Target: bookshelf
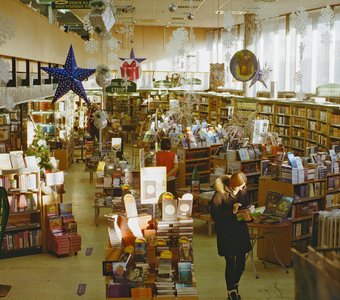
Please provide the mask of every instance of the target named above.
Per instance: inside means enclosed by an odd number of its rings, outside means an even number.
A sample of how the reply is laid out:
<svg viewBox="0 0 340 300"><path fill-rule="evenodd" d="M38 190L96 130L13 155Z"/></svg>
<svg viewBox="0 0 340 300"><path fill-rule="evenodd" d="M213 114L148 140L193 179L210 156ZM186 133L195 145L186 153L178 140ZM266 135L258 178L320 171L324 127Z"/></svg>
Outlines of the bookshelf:
<svg viewBox="0 0 340 300"><path fill-rule="evenodd" d="M0 258L6 258L41 253L43 249L45 229L43 225L42 216L42 209L40 183L40 172L26 168L22 169L0 170L0 179L2 186L6 189L10 206L10 212L7 226L5 231L3 249L1 253Z"/></svg>
<svg viewBox="0 0 340 300"><path fill-rule="evenodd" d="M210 147L203 147L199 148L193 148L187 149L179 148L177 149L178 161L178 187L181 188L188 186L191 186L192 174L194 167L196 166L198 170L200 178L200 183L209 183L210 181L211 160L210 157L211 152Z"/></svg>

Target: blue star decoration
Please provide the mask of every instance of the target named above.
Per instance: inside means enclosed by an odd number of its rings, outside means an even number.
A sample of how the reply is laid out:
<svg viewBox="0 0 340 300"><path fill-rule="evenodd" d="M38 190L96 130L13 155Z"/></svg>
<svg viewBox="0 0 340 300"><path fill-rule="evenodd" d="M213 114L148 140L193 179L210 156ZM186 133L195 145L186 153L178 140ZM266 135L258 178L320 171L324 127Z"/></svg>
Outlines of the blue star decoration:
<svg viewBox="0 0 340 300"><path fill-rule="evenodd" d="M147 59L145 58L135 58L135 56L133 48L132 48L130 53L130 57L128 58L118 58L123 61L129 59L135 60L139 63L140 63L145 60Z"/></svg>
<svg viewBox="0 0 340 300"><path fill-rule="evenodd" d="M257 81L261 82L265 87L266 89L267 87L267 86L265 82L269 77L269 76L272 71L272 69L268 66L264 65L266 66L262 69L260 68L260 64L258 60L258 66L254 76L251 81L249 88L254 85Z"/></svg>
<svg viewBox="0 0 340 300"><path fill-rule="evenodd" d="M84 88L82 84L82 81L90 76L95 73L96 69L86 69L78 68L76 62L72 45L71 45L69 50L65 64L63 69L58 68L42 67L42 69L53 77L59 80L59 83L53 99L52 104L69 91L71 90L84 100L89 106L90 104L88 99Z"/></svg>

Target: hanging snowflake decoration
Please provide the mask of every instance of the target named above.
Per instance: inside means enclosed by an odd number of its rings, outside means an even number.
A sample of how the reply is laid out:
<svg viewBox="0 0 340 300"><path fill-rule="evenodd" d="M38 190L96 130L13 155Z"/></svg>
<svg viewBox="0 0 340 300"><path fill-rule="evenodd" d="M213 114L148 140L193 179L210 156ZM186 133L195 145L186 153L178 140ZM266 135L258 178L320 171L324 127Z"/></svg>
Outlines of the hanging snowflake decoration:
<svg viewBox="0 0 340 300"><path fill-rule="evenodd" d="M169 42L166 46L166 50L170 53L173 53L179 55L183 55L186 49L187 44L189 40L189 34L187 30L185 28L181 27L174 31L173 31L172 35L169 40Z"/></svg>
<svg viewBox="0 0 340 300"><path fill-rule="evenodd" d="M91 38L87 41L85 41L85 48L86 52L91 53L89 54L93 54L99 51L99 45L98 41L92 38Z"/></svg>
<svg viewBox="0 0 340 300"><path fill-rule="evenodd" d="M267 63L265 63L264 68L262 70L262 77L263 81L267 81L269 78L273 70L271 68Z"/></svg>
<svg viewBox="0 0 340 300"><path fill-rule="evenodd" d="M224 47L228 49L233 48L237 45L236 44L237 41L234 34L230 32L229 32L225 34L223 39L223 43Z"/></svg>
<svg viewBox="0 0 340 300"><path fill-rule="evenodd" d="M193 107L199 103L197 94L190 92L188 92L184 94L184 98L180 101L179 105L173 106L170 109L167 114L172 118L173 118L179 122L182 123L183 120L185 120L188 122L186 123L191 122L192 117L192 113L194 109L195 108Z"/></svg>
<svg viewBox="0 0 340 300"><path fill-rule="evenodd" d="M326 30L326 31L321 34L321 42L324 46L328 47L332 42L333 38L332 39L331 27L334 21L334 12L331 8L330 6L327 6L321 10L321 19L325 24L327 29Z"/></svg>
<svg viewBox="0 0 340 300"><path fill-rule="evenodd" d="M98 109L98 110L95 111L92 118L93 118L95 127L99 129L104 129L107 125L107 115L106 111Z"/></svg>
<svg viewBox="0 0 340 300"><path fill-rule="evenodd" d="M224 29L228 31L229 32L231 31L234 25L234 21L232 13L232 11L230 10L224 12L224 18L223 25Z"/></svg>
<svg viewBox="0 0 340 300"><path fill-rule="evenodd" d="M262 31L264 26L271 26L272 30L270 31L276 31L278 27L278 19L276 18L279 14L277 9L277 5L274 3L265 3L261 5L260 6L256 13L255 18L255 23L257 27L259 32L261 32Z"/></svg>
<svg viewBox="0 0 340 300"><path fill-rule="evenodd" d="M294 79L294 81L297 86L301 86L302 85L303 75L301 71L297 71L295 74Z"/></svg>
<svg viewBox="0 0 340 300"><path fill-rule="evenodd" d="M329 24L331 25L334 21L334 12L330 6L329 5L324 8L321 9L321 19L324 23Z"/></svg>
<svg viewBox="0 0 340 300"><path fill-rule="evenodd" d="M308 12L303 7L299 7L297 10L292 13L292 23L296 29L299 34L303 37L306 33L308 21Z"/></svg>
<svg viewBox="0 0 340 300"><path fill-rule="evenodd" d="M302 61L305 47L305 44L301 42L299 45L299 55L300 61Z"/></svg>
<svg viewBox="0 0 340 300"><path fill-rule="evenodd" d="M124 25L124 26L119 29L119 33L122 34L126 34L133 33L134 31L134 27L132 24L131 26L127 24Z"/></svg>
<svg viewBox="0 0 340 300"><path fill-rule="evenodd" d="M118 58L118 55L116 53L112 52L110 52L108 56L109 60L112 61Z"/></svg>
<svg viewBox="0 0 340 300"><path fill-rule="evenodd" d="M114 51L118 51L120 49L121 45L121 41L113 37L111 37L107 42L107 44L108 48L109 48Z"/></svg>
<svg viewBox="0 0 340 300"><path fill-rule="evenodd" d="M0 59L0 83L2 82L6 85L8 82L12 77L11 71L8 70L10 70L10 66L4 59Z"/></svg>
<svg viewBox="0 0 340 300"><path fill-rule="evenodd" d="M330 31L326 31L321 34L321 42L324 46L328 46L332 43L333 37L332 39L332 35Z"/></svg>
<svg viewBox="0 0 340 300"><path fill-rule="evenodd" d="M224 131L223 136L228 140L226 141L231 141L234 139L239 139L246 138L252 135L254 121L256 118L256 114L252 111L243 111L241 115L236 112L233 113L233 117L230 119L228 123L223 126Z"/></svg>
<svg viewBox="0 0 340 300"><path fill-rule="evenodd" d="M88 14L84 16L83 21L83 26L84 30L91 34L95 33L94 32L94 28L91 23L90 20L89 14Z"/></svg>
<svg viewBox="0 0 340 300"><path fill-rule="evenodd" d="M7 110L12 111L14 109L15 105L15 103L13 97L10 95L6 95L4 101L4 105Z"/></svg>
<svg viewBox="0 0 340 300"><path fill-rule="evenodd" d="M0 13L0 46L6 42L6 41L11 39L14 35L14 22L13 18L3 13Z"/></svg>
<svg viewBox="0 0 340 300"><path fill-rule="evenodd" d="M91 58L87 60L87 68L92 68L90 69L96 68L97 64L98 64L96 59L92 58Z"/></svg>

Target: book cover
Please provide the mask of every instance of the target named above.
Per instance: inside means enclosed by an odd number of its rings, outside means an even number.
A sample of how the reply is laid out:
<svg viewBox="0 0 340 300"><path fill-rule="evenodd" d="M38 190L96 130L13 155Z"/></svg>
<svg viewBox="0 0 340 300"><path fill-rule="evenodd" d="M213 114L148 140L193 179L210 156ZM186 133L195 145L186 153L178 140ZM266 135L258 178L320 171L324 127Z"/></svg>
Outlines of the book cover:
<svg viewBox="0 0 340 300"><path fill-rule="evenodd" d="M115 261L102 261L102 275L105 276L113 276L113 267L112 263Z"/></svg>
<svg viewBox="0 0 340 300"><path fill-rule="evenodd" d="M10 154L8 153L0 153L0 168L3 170L8 170L12 169L11 159L10 158Z"/></svg>
<svg viewBox="0 0 340 300"><path fill-rule="evenodd" d="M142 282L143 280L143 268L141 267L133 267L129 269L127 278L128 278L129 281L134 282Z"/></svg>
<svg viewBox="0 0 340 300"><path fill-rule="evenodd" d="M131 297L134 298L147 297L151 298L152 296L152 289L150 288L142 287L139 287L135 288L131 288Z"/></svg>
<svg viewBox="0 0 340 300"><path fill-rule="evenodd" d="M298 167L294 154L291 152L287 152L287 157L292 168L298 168Z"/></svg>
<svg viewBox="0 0 340 300"><path fill-rule="evenodd" d="M181 243L179 247L179 260L182 261L187 261L192 262L193 260L193 250L192 245L189 241L188 243Z"/></svg>
<svg viewBox="0 0 340 300"><path fill-rule="evenodd" d="M190 218L192 214L193 199L189 200L179 198L178 201L177 213L177 217L180 219L183 219Z"/></svg>
<svg viewBox="0 0 340 300"><path fill-rule="evenodd" d="M182 283L192 283L192 275L191 266L191 262L178 262L178 270L179 282Z"/></svg>
<svg viewBox="0 0 340 300"><path fill-rule="evenodd" d="M77 222L73 221L69 221L71 222L64 222L64 226L66 234L67 233L77 233Z"/></svg>
<svg viewBox="0 0 340 300"><path fill-rule="evenodd" d="M72 215L72 203L60 203L59 206L59 212L60 216L68 216Z"/></svg>
<svg viewBox="0 0 340 300"><path fill-rule="evenodd" d="M118 262L114 261L113 263L112 261L112 266L113 278L114 282L119 283L125 282L126 280L126 266L124 262Z"/></svg>
<svg viewBox="0 0 340 300"><path fill-rule="evenodd" d="M63 227L62 226L62 218L58 216L54 216L56 217L49 217L48 220L49 228L53 233L62 232Z"/></svg>
<svg viewBox="0 0 340 300"><path fill-rule="evenodd" d="M130 296L130 289L127 283L122 282L118 283L116 282L115 282L108 284L106 294L107 298L125 298Z"/></svg>
<svg viewBox="0 0 340 300"><path fill-rule="evenodd" d="M162 203L162 220L165 221L169 221L176 220L177 218L177 213L176 215L177 209L177 204L175 199L171 199L173 200L164 200Z"/></svg>
<svg viewBox="0 0 340 300"><path fill-rule="evenodd" d="M172 265L172 261L171 259L167 259L161 258L159 261L158 271L157 275L160 277L169 278L171 275Z"/></svg>
<svg viewBox="0 0 340 300"><path fill-rule="evenodd" d="M142 239L138 238L140 239L136 239L135 243L134 256L134 261L137 262L146 262L147 250L147 246L146 242L144 238Z"/></svg>

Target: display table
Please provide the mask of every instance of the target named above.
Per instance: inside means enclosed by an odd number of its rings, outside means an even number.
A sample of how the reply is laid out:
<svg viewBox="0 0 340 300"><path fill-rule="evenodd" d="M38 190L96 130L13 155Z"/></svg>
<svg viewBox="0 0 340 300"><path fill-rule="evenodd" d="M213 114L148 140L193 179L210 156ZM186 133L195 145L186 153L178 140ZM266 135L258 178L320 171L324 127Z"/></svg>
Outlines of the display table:
<svg viewBox="0 0 340 300"><path fill-rule="evenodd" d="M286 267L290 267L291 265L290 243L281 238L281 231L291 230L291 222L288 220L283 222L274 224L266 224L251 222L247 223L252 239L252 245L254 248L257 243L257 252L258 258L264 261L268 261L279 264L288 274L288 271ZM256 270L254 264L252 260L252 264L257 278L258 278ZM252 259L252 252L250 254Z"/></svg>

